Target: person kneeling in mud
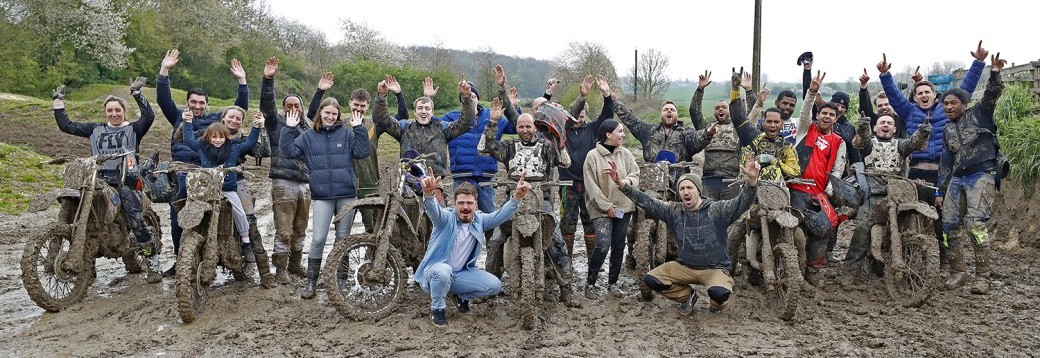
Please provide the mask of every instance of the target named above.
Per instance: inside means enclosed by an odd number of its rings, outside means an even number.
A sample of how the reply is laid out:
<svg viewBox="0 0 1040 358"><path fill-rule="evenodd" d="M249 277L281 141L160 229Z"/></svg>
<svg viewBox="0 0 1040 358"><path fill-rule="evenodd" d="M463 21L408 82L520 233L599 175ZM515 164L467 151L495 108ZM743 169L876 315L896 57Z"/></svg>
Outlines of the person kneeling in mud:
<svg viewBox="0 0 1040 358"><path fill-rule="evenodd" d="M734 282L730 274L732 266L728 253L727 241L727 227L748 210L754 201L761 167L748 156L741 170L748 180L738 196L730 200L715 201L701 195L702 186L700 177L692 173L683 174L677 182L678 192L682 202L667 202L656 199L624 182L618 173L616 163L611 162L609 175L622 192L651 217L665 222L676 237L676 245L679 251L678 261L669 261L651 270L642 278L648 287L669 299L681 303L679 310L684 315L691 313L697 296L690 284L705 285L711 302L709 312L716 313L724 309L730 301Z"/></svg>
<svg viewBox="0 0 1040 358"><path fill-rule="evenodd" d="M469 183L460 184L455 192L454 209L442 208L435 197L440 184L439 178L429 177L422 179L424 205L433 225L432 233L423 259L415 271L414 279L424 291L431 295L431 318L434 324L440 326L447 325L445 296L453 293L459 313L470 312L469 301L481 297L496 295L501 289L501 281L490 273L475 266L484 243L484 232L492 230L510 218L518 209L520 201L532 188L525 180L525 175L521 175L511 200L493 213L477 212L478 193L476 187Z"/></svg>

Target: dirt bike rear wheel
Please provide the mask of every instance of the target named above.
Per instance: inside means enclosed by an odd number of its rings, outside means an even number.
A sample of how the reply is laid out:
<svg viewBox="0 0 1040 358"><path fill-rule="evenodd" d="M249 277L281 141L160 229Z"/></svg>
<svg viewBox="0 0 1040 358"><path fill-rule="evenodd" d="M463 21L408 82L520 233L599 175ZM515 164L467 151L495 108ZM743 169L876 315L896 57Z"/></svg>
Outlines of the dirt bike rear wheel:
<svg viewBox="0 0 1040 358"><path fill-rule="evenodd" d="M204 238L198 233L194 231L185 231L177 261L176 284L176 293L178 301L178 313L184 323L193 323L204 310L206 303L206 293L209 283L204 277L203 261L204 249Z"/></svg>
<svg viewBox="0 0 1040 358"><path fill-rule="evenodd" d="M39 306L50 312L58 312L73 304L80 302L85 296L95 279L94 264L93 258L85 259L84 264L77 273L66 271L63 267L71 246L72 229L69 225L58 223L52 223L45 232L34 238L26 244L20 264L22 273L22 281L31 299Z"/></svg>
<svg viewBox="0 0 1040 358"><path fill-rule="evenodd" d="M776 279L772 289L767 292L767 300L774 310L779 318L783 320L790 320L794 316L800 300L800 291L803 281L799 264L797 249L791 244L783 243L775 246L773 250L774 268Z"/></svg>
<svg viewBox="0 0 1040 358"><path fill-rule="evenodd" d="M918 307L926 302L936 287L939 279L939 259L938 244L933 235L907 232L911 235L902 237L902 256L905 267L904 272L898 272L890 260L889 264L885 265L885 282L889 295L900 304L906 307Z"/></svg>
<svg viewBox="0 0 1040 358"><path fill-rule="evenodd" d="M533 329L536 322L537 316L536 311L538 295L536 295L536 289L535 285L538 278L536 272L535 261L536 263L534 249L530 247L522 247L519 253L521 260L521 304L522 314L521 318L523 329L528 330Z"/></svg>
<svg viewBox="0 0 1040 358"><path fill-rule="evenodd" d="M654 246L652 240L654 236L657 224L654 220L644 220L638 224L637 231L636 240L633 247L634 255L636 262L636 269L635 271L641 298L648 301L653 299L653 291L641 278L649 271L650 266L655 264L650 260L653 256L652 252Z"/></svg>
<svg viewBox="0 0 1040 358"><path fill-rule="evenodd" d="M377 247L378 237L373 234L357 234L335 243L334 247L328 256L327 263L322 269L321 275L330 302L342 315L355 320L377 320L388 316L397 306L403 295L406 276L404 260L397 248L392 245L388 248L382 277L372 278L367 275L372 268L373 260Z"/></svg>

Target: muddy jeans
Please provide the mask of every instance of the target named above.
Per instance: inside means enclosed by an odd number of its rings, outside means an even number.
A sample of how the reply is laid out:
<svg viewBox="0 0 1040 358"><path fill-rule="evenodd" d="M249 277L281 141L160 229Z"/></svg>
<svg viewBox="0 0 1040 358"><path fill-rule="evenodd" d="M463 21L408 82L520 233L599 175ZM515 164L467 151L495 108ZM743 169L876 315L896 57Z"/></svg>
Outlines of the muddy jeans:
<svg viewBox="0 0 1040 358"><path fill-rule="evenodd" d="M579 182L575 182L572 186L560 188L563 201L561 209L562 214L560 224L562 235L566 235L574 236L579 218L583 228L583 232L587 235L594 233L592 222L585 204L585 189L583 183Z"/></svg>
<svg viewBox="0 0 1040 358"><path fill-rule="evenodd" d="M308 259L322 259L325 246L332 220L337 213L350 204L357 200L357 198L341 198L343 199L325 200L315 200L312 202L313 212L313 233ZM355 215L354 209L335 224L335 239L340 240L349 236Z"/></svg>
<svg viewBox="0 0 1040 358"><path fill-rule="evenodd" d="M723 182L723 178L719 177L705 177L703 180L703 185L705 192L705 196L717 201L720 200L726 200L734 198L740 193L741 187L737 186L730 187L728 183Z"/></svg>
<svg viewBox="0 0 1040 358"><path fill-rule="evenodd" d="M964 176L953 176L945 193L943 205L943 225L945 237L944 247L957 247L961 244L962 232L961 224L965 225L976 247L989 246L988 230L986 224L990 218L996 193L995 184L995 173L991 171L983 171Z"/></svg>
<svg viewBox="0 0 1040 358"><path fill-rule="evenodd" d="M281 179L272 179L272 204L276 235L274 246L274 253L283 253L302 250L306 236L311 204L309 184Z"/></svg>
<svg viewBox="0 0 1040 358"><path fill-rule="evenodd" d="M252 194L247 180L238 180L237 183L237 191L238 195L241 200L242 207L246 215L255 215L255 210L254 206L255 204L255 200Z"/></svg>
<svg viewBox="0 0 1040 358"><path fill-rule="evenodd" d="M603 264L609 251L610 257L608 276L608 284L614 284L618 281L625 249L627 229L633 213L625 213L622 218L602 217L593 220L593 225L596 235L596 244L594 250L590 255L587 279L586 283L590 285L595 284Z"/></svg>
<svg viewBox="0 0 1040 358"><path fill-rule="evenodd" d="M139 243L149 242L153 238L145 223L143 216L143 206L137 192L122 183L117 176L109 176L101 175L102 179L109 185L116 189L119 199L119 203L126 217L128 225ZM113 198L106 198L110 200Z"/></svg>
<svg viewBox="0 0 1040 358"><path fill-rule="evenodd" d="M178 189L174 198L170 203L171 238L174 246L175 254L179 253L180 241L183 231L178 222L178 211L184 206L184 201L187 197L186 186L186 173L177 173L176 176L177 177Z"/></svg>
<svg viewBox="0 0 1040 358"><path fill-rule="evenodd" d="M690 284L701 285L709 289L709 294L713 287L721 287L732 293L734 281L725 269L705 269L701 270L688 267L676 261L669 261L651 270L646 276L652 276L667 287L657 291L664 297L677 302L685 302L694 292ZM722 304L711 298L710 306L718 310L724 309L732 299L732 295L727 295L727 299Z"/></svg>
<svg viewBox="0 0 1040 358"><path fill-rule="evenodd" d="M420 285L423 291L431 295L431 309L446 309L445 297L449 294L458 295L461 300L471 300L482 297L496 295L501 289L501 281L493 275L486 271L477 269L464 269L453 273L451 266L446 263L435 263L425 270L429 283L429 287Z"/></svg>

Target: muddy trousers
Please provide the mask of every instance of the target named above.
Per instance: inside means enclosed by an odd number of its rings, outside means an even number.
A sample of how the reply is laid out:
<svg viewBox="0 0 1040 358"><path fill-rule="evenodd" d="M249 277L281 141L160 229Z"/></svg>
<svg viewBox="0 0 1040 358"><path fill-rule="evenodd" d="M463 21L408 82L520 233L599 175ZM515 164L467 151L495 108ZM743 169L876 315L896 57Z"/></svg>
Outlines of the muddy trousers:
<svg viewBox="0 0 1040 358"><path fill-rule="evenodd" d="M116 189L119 203L126 217L128 225L136 238L138 243L146 243L152 241L152 235L145 222L143 216L143 208L141 200L137 192L122 183L119 179L118 174L112 175L108 175L102 174L101 177L106 183ZM115 198L107 198L111 200Z"/></svg>
<svg viewBox="0 0 1040 358"><path fill-rule="evenodd" d="M631 220L632 213L625 213L622 218L603 217L592 220L597 239L595 247L590 257L586 284L593 285L596 281L609 251L610 257L608 276L608 284L614 284L618 281L625 249L627 228Z"/></svg>
<svg viewBox="0 0 1040 358"><path fill-rule="evenodd" d="M723 182L724 179L720 177L709 177L707 176L703 178L703 186L705 191L704 195L716 201L732 199L738 196L742 186L736 186L730 187L728 183Z"/></svg>
<svg viewBox="0 0 1040 358"><path fill-rule="evenodd" d="M560 187L560 197L562 198L560 227L561 233L567 246L567 253L573 257L574 237L579 219L582 226L584 235L587 243L595 241L595 235L591 220L585 202L585 189L583 183L579 182L575 182L572 187ZM593 247L586 246L587 255L592 252Z"/></svg>
<svg viewBox="0 0 1040 358"><path fill-rule="evenodd" d="M419 285L425 293L430 294L432 300L431 309L446 309L445 297L449 294L458 295L461 300L471 300L482 297L497 295L501 289L501 281L489 272L477 269L465 269L454 272L448 263L436 263L428 267L425 272L428 285Z"/></svg>
<svg viewBox="0 0 1040 358"><path fill-rule="evenodd" d="M182 235L182 228L179 226L177 212L182 208L187 197L186 186L186 173L176 173L178 190L174 198L170 203L170 213L171 237L174 247L175 254L179 253L180 242Z"/></svg>
<svg viewBox="0 0 1040 358"><path fill-rule="evenodd" d="M930 185L937 186L937 182L938 172L911 168L908 173L908 178L912 180L917 179L923 180ZM940 249L945 250L942 244L943 242L944 232L942 220L935 220L934 224L935 237L940 243ZM935 192L927 188L919 187L919 197L926 199L925 202L931 204L935 203ZM936 207L939 217L943 218L942 207Z"/></svg>
<svg viewBox="0 0 1040 358"><path fill-rule="evenodd" d="M951 250L951 254L958 257L956 261L962 261L956 263L951 258L951 271L963 272L967 269L963 263L963 237L970 235L976 254L976 274L989 275L989 251L990 240L986 223L991 218L993 203L996 195L995 180L995 175L988 171L984 171L964 176L952 176L949 186L944 194L943 211L943 226L945 234L943 245Z"/></svg>
<svg viewBox="0 0 1040 358"><path fill-rule="evenodd" d="M357 198L341 198L343 199L325 200L315 200L312 202L313 214L313 234L308 258L311 260L321 260L322 258L332 220L337 213L355 201ZM336 240L341 240L349 236L356 212L352 210L335 224L335 236Z"/></svg>
<svg viewBox="0 0 1040 358"><path fill-rule="evenodd" d="M311 206L309 184L275 178L272 182L272 205L276 236L274 247L274 254L286 253L293 251L299 251L303 249Z"/></svg>
<svg viewBox="0 0 1040 358"><path fill-rule="evenodd" d="M695 292L690 285L694 284L706 287L710 297L710 306L718 310L725 309L731 300L734 281L725 269L694 269L686 266L676 261L669 261L653 269L642 278L651 289L659 293L666 298L678 302L684 302Z"/></svg>
<svg viewBox="0 0 1040 358"><path fill-rule="evenodd" d="M829 238L835 233L834 227L825 213L821 212L817 205L812 203L812 198L809 194L796 190L791 190L791 207L804 215L800 226L806 230L806 258L810 266L817 268L822 267L826 259L826 255Z"/></svg>

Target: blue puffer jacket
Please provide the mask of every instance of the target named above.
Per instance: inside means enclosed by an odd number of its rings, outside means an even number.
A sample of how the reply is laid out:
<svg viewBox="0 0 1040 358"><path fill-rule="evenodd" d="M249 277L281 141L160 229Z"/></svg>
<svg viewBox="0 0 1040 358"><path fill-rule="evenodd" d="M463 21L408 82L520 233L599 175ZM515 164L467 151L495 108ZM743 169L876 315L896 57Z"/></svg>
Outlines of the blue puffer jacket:
<svg viewBox="0 0 1040 358"><path fill-rule="evenodd" d="M943 148L944 129L948 120L943 106L941 97L937 97L936 102L933 107L927 110L931 115L932 132L928 140L926 150L915 152L911 155L911 165L921 161L939 163ZM917 127L923 123L927 117L926 110L919 107L913 102L901 95L888 95L890 103L900 117L905 119L905 132L911 136L916 132ZM974 92L982 74L985 64L981 61L975 60L961 83L960 88L970 93ZM890 72L879 75L885 93L901 94Z"/></svg>
<svg viewBox="0 0 1040 358"><path fill-rule="evenodd" d="M183 142L183 136L179 127L182 121L182 109L178 108L173 100L169 77L160 75L157 79L156 86L157 102L163 114L174 129L171 141L171 154L172 160L199 165L201 164L197 153ZM220 121L220 111L207 113L202 116L193 119L194 130L201 130L213 123ZM247 85L239 84L235 105L248 110L248 99L249 93Z"/></svg>
<svg viewBox="0 0 1040 358"><path fill-rule="evenodd" d="M498 162L490 156L480 155L476 148L484 131L490 120L490 110L479 105L477 109L478 114L476 125L466 132L448 143L452 174L464 174L469 173L474 177L480 177L493 178L498 169ZM500 140L503 134L516 134L516 128L503 116L498 122L498 128L496 139ZM444 122L453 122L459 119L461 115L461 111L451 111L438 119Z"/></svg>
<svg viewBox="0 0 1040 358"><path fill-rule="evenodd" d="M310 173L310 187L312 200L331 200L357 197L357 180L352 160L365 158L372 154L367 130L362 124L351 129L345 128L341 122L329 128L302 132L298 127L283 127L280 134L279 151L287 158L304 158Z"/></svg>
<svg viewBox="0 0 1040 358"><path fill-rule="evenodd" d="M217 162L218 159L209 157L203 154L207 147L213 148L209 143L205 143L201 138L196 138L193 128L193 123L184 123L183 127L184 129L184 144L196 151L201 162L201 166L205 168L215 168L220 166L227 167L233 167L239 165L239 159L243 153L249 153L257 143L261 129L253 128L248 136L243 140L227 140L224 145L231 146L230 153L227 158L221 162ZM240 177L238 173L227 173L224 178L221 191L237 191L238 187L237 183Z"/></svg>

